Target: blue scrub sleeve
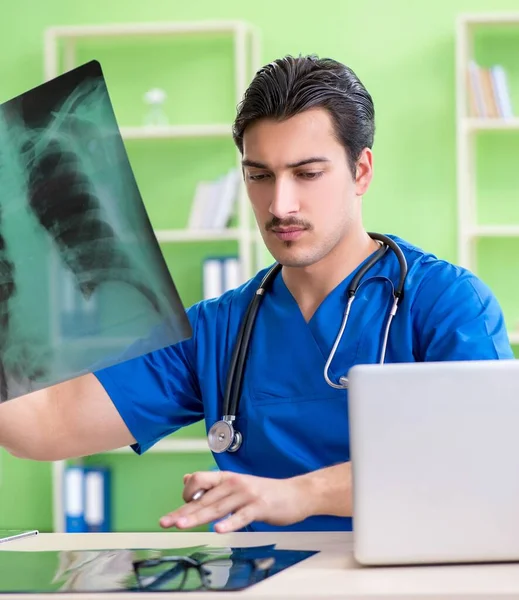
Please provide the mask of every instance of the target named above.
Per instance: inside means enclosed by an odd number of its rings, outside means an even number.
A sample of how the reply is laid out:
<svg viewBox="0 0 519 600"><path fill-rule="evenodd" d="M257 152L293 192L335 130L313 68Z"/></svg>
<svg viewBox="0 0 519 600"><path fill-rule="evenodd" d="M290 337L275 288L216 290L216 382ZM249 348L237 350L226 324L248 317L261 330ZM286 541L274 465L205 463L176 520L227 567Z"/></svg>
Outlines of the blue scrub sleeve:
<svg viewBox="0 0 519 600"><path fill-rule="evenodd" d="M193 328L193 336L176 344L115 365L95 372L94 373L107 392L126 425L137 442L132 447L136 453L142 454L163 437L185 426L195 423L203 418L204 411L196 373L193 367L195 360L197 305L188 309L187 314Z"/></svg>
<svg viewBox="0 0 519 600"><path fill-rule="evenodd" d="M418 359L426 361L467 360L510 359L514 357L509 341L502 310L496 298L487 285L470 271L452 266L441 269L432 267L432 272L423 283L415 300L416 332L421 355Z"/></svg>

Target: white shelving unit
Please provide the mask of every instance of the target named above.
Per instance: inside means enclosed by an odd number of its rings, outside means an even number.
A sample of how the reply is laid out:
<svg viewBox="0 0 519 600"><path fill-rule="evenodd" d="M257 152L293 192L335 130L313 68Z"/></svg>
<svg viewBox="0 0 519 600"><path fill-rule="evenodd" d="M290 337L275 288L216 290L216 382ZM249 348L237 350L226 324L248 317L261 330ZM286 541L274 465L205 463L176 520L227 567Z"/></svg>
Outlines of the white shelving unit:
<svg viewBox="0 0 519 600"><path fill-rule="evenodd" d="M477 274L477 244L479 239L486 238L519 237L519 224L480 225L478 221L477 206L477 175L475 155L476 138L479 133L487 131L519 132L519 117L507 118L471 118L469 111L468 68L469 62L474 56L474 35L477 28L490 26L509 27L519 26L519 13L460 14L457 20L456 33L456 116L457 162L458 248L458 263ZM519 344L519 331L509 331L510 343Z"/></svg>
<svg viewBox="0 0 519 600"><path fill-rule="evenodd" d="M60 48L63 47L63 70L68 71L76 67L76 46L82 40L89 38L113 38L115 43L122 38L164 37L189 35L202 37L207 34L228 34L233 40L235 83L235 104L239 103L248 84L256 70L260 67L261 53L259 32L254 26L241 21L203 21L191 22L116 24L93 26L59 26L47 28L44 35L44 80L53 79L60 74ZM155 234L159 244L228 240L237 240L242 282L246 280L264 263L262 239L254 222L244 186L242 181L239 192L238 203L237 226L233 228L192 230L188 229L156 230ZM120 124L122 140L138 140L231 137L231 123L194 123L189 125L151 126L127 126ZM66 461L55 461L52 468L53 488L53 522L55 531L64 531L63 510L63 474ZM206 439L180 439L164 439L148 452L171 453L209 453ZM112 451L119 453L133 452L128 448ZM240 166L240 155L236 150L236 165Z"/></svg>
<svg viewBox="0 0 519 600"><path fill-rule="evenodd" d="M88 26L59 26L47 28L44 35L44 77L48 80L58 76L60 63L59 48L62 42L64 47L63 62L64 70L68 71L76 66L76 45L80 40L90 38L134 38L156 36L166 37L183 35L226 34L232 36L234 45L235 85L235 104L239 103L253 74L260 67L261 53L259 30L255 27L243 21L202 21L194 22L147 23ZM253 223L252 214L243 183L238 194L238 227L232 231L209 230L201 232L197 230L170 230L158 232L160 236L159 243L167 243L233 239L237 240L241 271L241 278L244 282L259 268L263 265L263 245L259 233ZM152 127L148 126L129 127L121 124L120 129L122 138L126 140L139 140L226 137L231 137L231 123L196 123L189 125L177 125ZM236 151L236 163L240 167L240 156Z"/></svg>

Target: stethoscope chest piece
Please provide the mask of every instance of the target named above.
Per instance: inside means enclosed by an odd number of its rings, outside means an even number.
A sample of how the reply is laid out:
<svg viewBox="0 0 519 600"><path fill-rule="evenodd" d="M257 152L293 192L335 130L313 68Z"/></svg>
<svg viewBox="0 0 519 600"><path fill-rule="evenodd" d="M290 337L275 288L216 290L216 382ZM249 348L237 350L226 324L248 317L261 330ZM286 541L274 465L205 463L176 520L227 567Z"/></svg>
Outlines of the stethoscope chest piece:
<svg viewBox="0 0 519 600"><path fill-rule="evenodd" d="M208 433L208 442L210 450L216 453L221 453L227 451L234 452L240 448L242 441L242 437L241 432L235 431L231 420L222 419L214 423L211 427Z"/></svg>

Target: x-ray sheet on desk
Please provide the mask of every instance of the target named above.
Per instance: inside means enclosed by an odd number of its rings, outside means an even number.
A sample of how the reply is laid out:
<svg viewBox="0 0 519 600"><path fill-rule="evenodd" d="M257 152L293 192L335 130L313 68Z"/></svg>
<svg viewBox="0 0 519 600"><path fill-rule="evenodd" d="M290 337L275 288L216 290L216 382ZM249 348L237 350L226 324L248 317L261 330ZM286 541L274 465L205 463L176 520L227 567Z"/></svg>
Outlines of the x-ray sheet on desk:
<svg viewBox="0 0 519 600"><path fill-rule="evenodd" d="M0 105L0 402L149 352L175 343L190 336L191 330L184 309L157 242L128 159L100 63L92 61L24 93Z"/></svg>
<svg viewBox="0 0 519 600"><path fill-rule="evenodd" d="M10 550L0 551L0 593L14 593L111 592L123 591L134 592L167 592L200 590L232 592L252 586L314 555L317 551L278 549L273 545L238 548L217 548L202 546L186 548L152 549L71 550L34 552Z"/></svg>

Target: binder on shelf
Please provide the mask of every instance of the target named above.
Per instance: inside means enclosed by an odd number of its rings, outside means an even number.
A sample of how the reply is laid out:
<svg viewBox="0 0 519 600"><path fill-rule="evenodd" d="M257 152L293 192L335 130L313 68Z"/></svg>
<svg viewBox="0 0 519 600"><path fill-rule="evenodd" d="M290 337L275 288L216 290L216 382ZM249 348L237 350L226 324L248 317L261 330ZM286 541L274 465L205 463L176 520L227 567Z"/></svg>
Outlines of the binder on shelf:
<svg viewBox="0 0 519 600"><path fill-rule="evenodd" d="M215 229L222 229L228 226L232 216L234 207L238 192L239 186L239 173L238 169L232 169L218 181L214 194L214 205L209 207L207 227Z"/></svg>
<svg viewBox="0 0 519 600"><path fill-rule="evenodd" d="M220 257L209 257L204 260L203 267L203 299L215 299L227 291L237 288L241 283L241 266L238 256L222 256Z"/></svg>
<svg viewBox="0 0 519 600"><path fill-rule="evenodd" d="M506 71L502 65L497 64L490 67L482 67L473 60L470 60L468 66L468 90L469 116L480 118L501 118L508 119L514 116Z"/></svg>
<svg viewBox="0 0 519 600"><path fill-rule="evenodd" d="M85 515L85 475L84 468L80 465L71 465L66 467L64 472L63 493L64 518L65 532L70 533L81 533L86 532Z"/></svg>
<svg viewBox="0 0 519 600"><path fill-rule="evenodd" d="M211 181L200 181L196 187L188 223L188 229L202 229L217 230L226 228L232 218L238 194L240 179L240 174L237 168L232 168L228 172L216 179Z"/></svg>
<svg viewBox="0 0 519 600"><path fill-rule="evenodd" d="M223 259L223 263L222 286L224 292L229 290L234 289L239 286L241 282L240 263L238 257L227 257Z"/></svg>
<svg viewBox="0 0 519 600"><path fill-rule="evenodd" d="M196 229L200 228L204 218L204 212L206 208L206 204L209 200L213 184L208 181L200 181L196 187L188 223L188 229Z"/></svg>
<svg viewBox="0 0 519 600"><path fill-rule="evenodd" d="M107 532L111 531L111 474L109 469L105 467L85 467L85 517L86 531L91 532Z"/></svg>
<svg viewBox="0 0 519 600"><path fill-rule="evenodd" d="M502 65L493 65L490 70L492 85L496 98L499 117L510 119L508 118L513 118L514 114L511 102L511 96L509 88L507 75Z"/></svg>
<svg viewBox="0 0 519 600"><path fill-rule="evenodd" d="M207 300L219 297L222 293L222 287L221 283L222 275L222 266L219 258L206 258L203 263L203 299Z"/></svg>

